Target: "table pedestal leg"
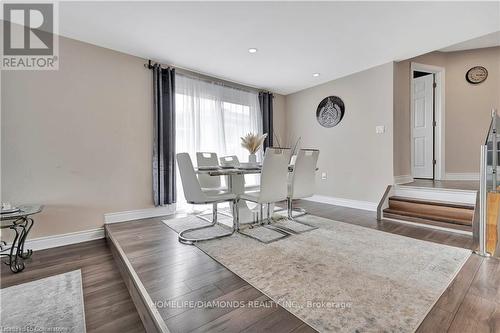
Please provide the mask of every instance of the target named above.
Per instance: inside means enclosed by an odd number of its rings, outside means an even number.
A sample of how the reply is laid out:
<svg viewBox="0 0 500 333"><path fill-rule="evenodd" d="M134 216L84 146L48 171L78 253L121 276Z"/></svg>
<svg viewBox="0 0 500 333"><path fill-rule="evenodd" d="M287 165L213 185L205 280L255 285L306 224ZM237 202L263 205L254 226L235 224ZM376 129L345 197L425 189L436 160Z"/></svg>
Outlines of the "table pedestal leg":
<svg viewBox="0 0 500 333"><path fill-rule="evenodd" d="M237 205L236 209L238 209L239 213L239 221L240 225L243 224L252 223L254 220L253 212L250 209L245 201L240 200ZM228 187L230 192L239 195L244 193L244 175L239 174L235 174L228 177L229 182ZM233 205L231 202L231 211L233 211Z"/></svg>
<svg viewBox="0 0 500 333"><path fill-rule="evenodd" d="M14 224L10 226L9 225L9 229L14 230L15 236L10 248L8 254L1 254L7 256L8 260L4 262L7 266L8 265L13 273L17 273L21 271L25 268L22 258L19 255L19 249L21 236L23 228L18 225Z"/></svg>
<svg viewBox="0 0 500 333"><path fill-rule="evenodd" d="M33 219L26 216L13 221L11 225L5 226L5 228L11 229L14 233L14 238L10 247L11 248L1 248L2 252L7 251L9 252L0 254L8 258L3 262L9 266L12 272L17 273L23 270L25 267L23 259L28 259L32 254L32 250L25 251L24 246L28 235L33 225Z"/></svg>
<svg viewBox="0 0 500 333"><path fill-rule="evenodd" d="M31 229L33 225L33 219L27 217L24 220L20 225L22 228L19 241L18 252L18 256L24 259L31 257L33 251L29 248L25 253L24 248L25 242L29 232Z"/></svg>
<svg viewBox="0 0 500 333"><path fill-rule="evenodd" d="M259 220L263 220L267 218L267 205L264 205L263 210L263 216L260 216L260 208L257 203L254 210L250 209L248 202L244 200L240 200L238 203L239 215L239 219L240 225L245 224L251 224ZM237 174L229 176L228 188L230 192L238 195L245 193L244 180L244 175ZM270 204L271 218L274 210L274 204ZM233 205L231 204L231 210Z"/></svg>

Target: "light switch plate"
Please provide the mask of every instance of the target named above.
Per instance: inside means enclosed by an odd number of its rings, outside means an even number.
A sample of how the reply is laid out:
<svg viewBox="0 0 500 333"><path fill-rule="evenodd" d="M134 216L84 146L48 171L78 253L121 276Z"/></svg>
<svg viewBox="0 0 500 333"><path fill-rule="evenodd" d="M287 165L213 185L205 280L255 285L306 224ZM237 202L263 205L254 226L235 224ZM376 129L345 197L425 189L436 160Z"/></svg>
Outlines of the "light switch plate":
<svg viewBox="0 0 500 333"><path fill-rule="evenodd" d="M376 132L377 134L381 134L385 133L385 126L381 125L377 126L376 127Z"/></svg>
<svg viewBox="0 0 500 333"><path fill-rule="evenodd" d="M322 172L321 174L321 178L322 180L326 180L327 178L327 172Z"/></svg>

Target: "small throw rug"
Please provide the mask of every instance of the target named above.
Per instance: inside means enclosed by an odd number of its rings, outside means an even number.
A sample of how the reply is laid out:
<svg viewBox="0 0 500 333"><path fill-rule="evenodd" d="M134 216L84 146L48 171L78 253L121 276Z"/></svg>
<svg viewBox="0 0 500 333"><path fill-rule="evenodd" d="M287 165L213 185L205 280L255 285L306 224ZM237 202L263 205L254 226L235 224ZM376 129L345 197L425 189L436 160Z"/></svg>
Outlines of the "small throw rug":
<svg viewBox="0 0 500 333"><path fill-rule="evenodd" d="M1 306L0 313L1 321L0 332L50 332L79 333L86 332L81 271L73 271L14 286L0 289Z"/></svg>
<svg viewBox="0 0 500 333"><path fill-rule="evenodd" d="M306 215L296 219L319 228L266 244L239 234L220 239L197 243L196 246L305 322L320 332L414 332L472 253L468 250L419 240L310 215ZM178 232L186 226L196 224L196 217L191 216L163 222Z"/></svg>

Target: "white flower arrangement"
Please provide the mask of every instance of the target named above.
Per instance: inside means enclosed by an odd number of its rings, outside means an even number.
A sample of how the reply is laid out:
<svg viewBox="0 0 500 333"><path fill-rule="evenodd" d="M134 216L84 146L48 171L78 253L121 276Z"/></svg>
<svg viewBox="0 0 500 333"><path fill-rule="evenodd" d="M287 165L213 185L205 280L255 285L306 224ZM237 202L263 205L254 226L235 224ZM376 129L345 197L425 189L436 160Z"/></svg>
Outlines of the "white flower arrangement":
<svg viewBox="0 0 500 333"><path fill-rule="evenodd" d="M257 134L253 133L249 133L242 137L241 136L242 143L241 141L241 146L248 150L250 154L254 154L260 149L264 142L267 136L267 133L262 135Z"/></svg>

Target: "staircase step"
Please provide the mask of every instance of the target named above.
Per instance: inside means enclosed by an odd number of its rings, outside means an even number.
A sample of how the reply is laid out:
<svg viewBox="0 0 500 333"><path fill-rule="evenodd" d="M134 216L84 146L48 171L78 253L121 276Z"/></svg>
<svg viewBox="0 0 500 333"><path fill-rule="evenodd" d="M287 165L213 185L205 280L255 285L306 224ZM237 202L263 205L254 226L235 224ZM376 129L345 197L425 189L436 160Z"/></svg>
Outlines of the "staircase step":
<svg viewBox="0 0 500 333"><path fill-rule="evenodd" d="M405 221L415 223L451 229L463 231L472 232L472 228L470 225L466 225L437 221L433 220L429 220L421 218L402 215L395 213L390 212L390 210L384 210L384 218L388 218Z"/></svg>
<svg viewBox="0 0 500 333"><path fill-rule="evenodd" d="M455 223L467 225L471 225L472 223L474 212L474 208L472 205L460 203L461 204L436 201L430 201L418 199L399 197L391 197L389 200L389 209L393 211L401 212L402 215L427 219L444 222Z"/></svg>
<svg viewBox="0 0 500 333"><path fill-rule="evenodd" d="M411 198L399 196L393 196L388 199L390 200L414 203L432 205L439 206L443 206L457 208L461 208L465 209L474 210L475 206L472 204L463 203L459 203L443 201L434 200L430 200L415 198Z"/></svg>
<svg viewBox="0 0 500 333"><path fill-rule="evenodd" d="M472 225L472 218L468 219L469 218L462 218L450 217L424 212L419 212L403 210L391 208L384 209L384 218L389 214L397 215L407 217L416 218L420 219L433 221L442 222L453 225L461 225L471 227Z"/></svg>
<svg viewBox="0 0 500 333"><path fill-rule="evenodd" d="M464 190L440 188L435 188L421 187L402 185L397 185L394 189L393 196L403 197L408 198L426 201L431 201L437 204L445 202L448 203L453 203L471 205L475 205L477 197L477 190Z"/></svg>

